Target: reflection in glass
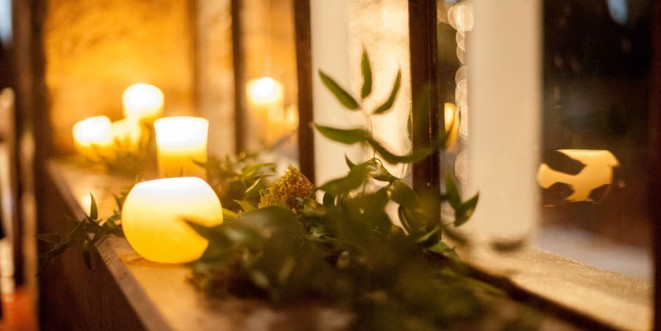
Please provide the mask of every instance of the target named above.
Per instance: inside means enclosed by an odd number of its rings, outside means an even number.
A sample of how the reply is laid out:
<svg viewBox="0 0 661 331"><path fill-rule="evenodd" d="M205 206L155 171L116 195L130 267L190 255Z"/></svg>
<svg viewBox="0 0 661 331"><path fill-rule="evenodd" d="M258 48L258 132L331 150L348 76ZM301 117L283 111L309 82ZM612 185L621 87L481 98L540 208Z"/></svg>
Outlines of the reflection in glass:
<svg viewBox="0 0 661 331"><path fill-rule="evenodd" d="M544 88L542 164L537 175L542 191L542 210L543 229L538 240L541 246L556 253L607 269L646 279L652 275L648 253L651 244L649 206L647 202L647 157L649 124L648 120L649 25L650 0L612 1L561 1L545 0L544 5Z"/></svg>

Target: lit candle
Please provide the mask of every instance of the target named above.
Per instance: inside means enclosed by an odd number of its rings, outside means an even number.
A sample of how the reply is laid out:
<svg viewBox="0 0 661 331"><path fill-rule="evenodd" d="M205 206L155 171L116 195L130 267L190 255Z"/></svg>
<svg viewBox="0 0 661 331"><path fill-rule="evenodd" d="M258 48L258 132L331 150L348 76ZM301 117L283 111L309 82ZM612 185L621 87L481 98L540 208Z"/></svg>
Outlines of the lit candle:
<svg viewBox="0 0 661 331"><path fill-rule="evenodd" d="M175 116L158 119L154 124L156 134L157 154L159 173L160 177L189 176L193 176L202 178L206 178L206 170L195 162L204 163L207 161L207 146L208 120L200 117Z"/></svg>
<svg viewBox="0 0 661 331"><path fill-rule="evenodd" d="M252 80L247 83L247 92L249 104L249 108L262 109L267 113L270 108L275 108L284 109L284 89L281 83L269 77L265 77Z"/></svg>
<svg viewBox="0 0 661 331"><path fill-rule="evenodd" d="M139 83L130 86L124 90L122 98L123 102L123 108L124 116L128 119L134 119L140 122L151 123L156 119L163 115L163 108L164 96L162 91L155 86L149 84Z"/></svg>
<svg viewBox="0 0 661 331"><path fill-rule="evenodd" d="M112 122L112 134L114 143L131 151L137 151L142 131L140 125L137 121L128 119L123 119L118 121Z"/></svg>
<svg viewBox="0 0 661 331"><path fill-rule="evenodd" d="M281 83L269 77L265 77L257 79L251 80L246 84L247 103L248 111L251 118L249 132L260 133L250 137L259 137L268 139L269 133L274 129L273 124L269 119L277 118L282 119L284 115L284 89ZM256 144L252 140L251 144Z"/></svg>
<svg viewBox="0 0 661 331"><path fill-rule="evenodd" d="M104 116L93 116L75 123L73 127L73 134L75 146L81 155L91 158L106 157L112 155L113 139L112 134L111 123L108 117Z"/></svg>
<svg viewBox="0 0 661 331"><path fill-rule="evenodd" d="M218 197L207 183L197 177L179 177L153 180L140 183L134 186L127 196L122 209L122 224L125 236L136 252L146 259L156 262L165 263L182 263L194 261L200 257L208 245L207 240L199 235L183 221L187 219L206 226L214 226L222 223L222 209Z"/></svg>

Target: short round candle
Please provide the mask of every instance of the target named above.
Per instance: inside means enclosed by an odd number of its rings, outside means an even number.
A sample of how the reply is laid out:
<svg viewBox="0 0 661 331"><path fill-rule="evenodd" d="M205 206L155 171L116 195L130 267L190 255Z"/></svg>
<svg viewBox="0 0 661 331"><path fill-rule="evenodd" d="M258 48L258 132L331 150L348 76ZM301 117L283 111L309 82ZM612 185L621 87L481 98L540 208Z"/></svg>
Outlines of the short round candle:
<svg viewBox="0 0 661 331"><path fill-rule="evenodd" d="M77 122L74 125L72 130L76 148L81 155L92 158L96 158L102 156L106 157L112 155L113 139L112 128L110 119L105 116L93 116Z"/></svg>
<svg viewBox="0 0 661 331"><path fill-rule="evenodd" d="M129 86L125 89L122 96L123 106L123 110L125 118L132 119L146 123L153 123L153 121L163 115L164 94L159 88L153 85L140 83Z"/></svg>
<svg viewBox="0 0 661 331"><path fill-rule="evenodd" d="M178 177L153 180L140 183L134 186L127 196L122 209L122 224L125 236L135 251L143 257L151 261L163 263L184 263L194 261L200 257L208 245L207 240L195 232L184 220L189 220L207 226L221 225L223 219L220 201L210 186L200 178L192 177Z"/></svg>
<svg viewBox="0 0 661 331"><path fill-rule="evenodd" d="M207 160L207 150L208 120L200 117L178 116L172 117L167 117L156 120L154 124L156 136L159 175L162 177L193 176L202 178L206 178L206 170L197 163L205 163Z"/></svg>

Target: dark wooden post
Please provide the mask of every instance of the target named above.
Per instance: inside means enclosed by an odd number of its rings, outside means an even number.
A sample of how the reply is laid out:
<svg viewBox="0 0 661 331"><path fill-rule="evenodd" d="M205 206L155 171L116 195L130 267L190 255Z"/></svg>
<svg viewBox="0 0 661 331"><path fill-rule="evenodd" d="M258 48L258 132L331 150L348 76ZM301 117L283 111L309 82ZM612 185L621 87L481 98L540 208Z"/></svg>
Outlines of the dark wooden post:
<svg viewBox="0 0 661 331"><path fill-rule="evenodd" d="M247 128L246 105L246 98L244 88L246 82L245 71L245 63L243 55L244 51L242 36L241 0L231 0L232 34L232 49L233 63L234 85L235 123L235 151L238 153L246 150L246 145L244 133Z"/></svg>
<svg viewBox="0 0 661 331"><path fill-rule="evenodd" d="M439 124L442 125L442 117L438 116L442 104L437 88L437 70L436 1L409 0L409 24L410 46L412 105L417 120L412 124L413 134L412 143L414 149L429 147L433 138L438 135ZM421 190L439 190L440 176L440 155L436 153L413 167L413 188ZM429 93L420 93L429 87Z"/></svg>
<svg viewBox="0 0 661 331"><path fill-rule="evenodd" d="M661 331L661 208L658 206L661 201L661 2L653 0L652 4L651 27L652 57L651 62L652 66L650 80L651 78L650 101L650 143L649 147L650 159L650 186L649 203L654 231L653 240L655 249L654 256L655 265L654 288L654 299L655 303L654 316L654 330Z"/></svg>
<svg viewBox="0 0 661 331"><path fill-rule="evenodd" d="M300 170L314 183L315 179L314 157L313 112L313 101L311 51L311 33L310 10L310 0L293 0L294 11L295 37L297 69L298 87L298 102L299 116L298 139L298 154Z"/></svg>

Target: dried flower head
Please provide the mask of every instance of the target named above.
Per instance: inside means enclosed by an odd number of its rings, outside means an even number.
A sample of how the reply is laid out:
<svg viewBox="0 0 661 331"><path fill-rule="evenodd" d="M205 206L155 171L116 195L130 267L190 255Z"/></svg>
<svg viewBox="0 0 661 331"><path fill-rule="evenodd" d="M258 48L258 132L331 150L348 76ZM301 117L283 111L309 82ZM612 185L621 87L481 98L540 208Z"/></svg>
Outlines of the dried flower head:
<svg viewBox="0 0 661 331"><path fill-rule="evenodd" d="M294 212L303 207L303 199L313 197L314 191L314 186L298 169L291 165L289 165L283 176L271 184L268 188L260 191L260 197L259 208L277 205L288 205Z"/></svg>

